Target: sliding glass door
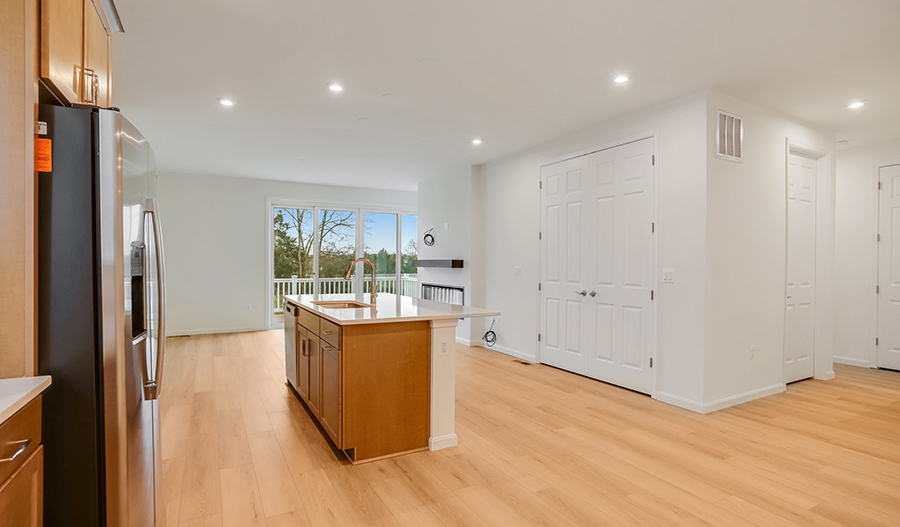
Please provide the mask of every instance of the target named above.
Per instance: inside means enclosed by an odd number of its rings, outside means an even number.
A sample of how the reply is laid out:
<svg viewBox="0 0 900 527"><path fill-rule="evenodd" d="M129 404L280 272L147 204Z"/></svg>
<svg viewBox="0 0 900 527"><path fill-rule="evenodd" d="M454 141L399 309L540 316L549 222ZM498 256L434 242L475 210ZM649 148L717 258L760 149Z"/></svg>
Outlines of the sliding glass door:
<svg viewBox="0 0 900 527"><path fill-rule="evenodd" d="M376 267L376 286L378 292L414 297L418 295L414 261L416 257L417 219L415 215L400 212L368 210L364 207L328 206L269 199L270 222L269 267L271 308L268 319L270 327L279 327L283 322L284 295L298 295L367 294L371 292L370 270L357 263L349 279L344 278L350 263L359 256L366 256Z"/></svg>

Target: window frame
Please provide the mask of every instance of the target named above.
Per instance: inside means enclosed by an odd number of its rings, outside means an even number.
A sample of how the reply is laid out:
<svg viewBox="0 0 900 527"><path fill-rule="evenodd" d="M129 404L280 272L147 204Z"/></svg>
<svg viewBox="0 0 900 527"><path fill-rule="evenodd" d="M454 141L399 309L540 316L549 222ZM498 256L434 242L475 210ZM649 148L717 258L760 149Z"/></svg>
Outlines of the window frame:
<svg viewBox="0 0 900 527"><path fill-rule="evenodd" d="M365 256L365 230L360 228L360 224L364 224L366 213L394 214L396 218L396 261L395 278L398 290L401 286L402 252L402 215L418 216L417 206L411 205L388 204L352 201L316 200L302 200L267 196L266 201L267 225L266 263L267 275L266 281L267 293L266 313L267 325L269 329L283 328L283 324L275 321L274 301L275 297L273 288L274 280L274 208L288 208L313 210L313 249L313 285L314 297L318 298L320 289L319 264L319 218L321 210L332 210L356 213L355 252L357 258ZM354 278L354 288L360 295L364 290L362 281L365 273L361 268L364 264L359 262Z"/></svg>

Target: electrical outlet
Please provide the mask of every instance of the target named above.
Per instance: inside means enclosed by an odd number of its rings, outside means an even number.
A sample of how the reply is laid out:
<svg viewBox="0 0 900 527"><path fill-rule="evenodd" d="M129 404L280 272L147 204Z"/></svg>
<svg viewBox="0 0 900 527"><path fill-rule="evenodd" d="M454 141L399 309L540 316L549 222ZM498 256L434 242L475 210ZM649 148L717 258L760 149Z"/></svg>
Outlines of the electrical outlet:
<svg viewBox="0 0 900 527"><path fill-rule="evenodd" d="M749 349L750 355L749 359L755 359L755 345L750 345Z"/></svg>
<svg viewBox="0 0 900 527"><path fill-rule="evenodd" d="M513 276L521 276L522 274L522 267L520 266L514 266L513 269Z"/></svg>
<svg viewBox="0 0 900 527"><path fill-rule="evenodd" d="M447 354L448 350L448 343L447 339L442 339L441 342L441 347L440 351L442 355L443 355Z"/></svg>
<svg viewBox="0 0 900 527"><path fill-rule="evenodd" d="M249 304L246 305L246 309L249 311L253 310L252 309L252 304L247 303Z"/></svg>

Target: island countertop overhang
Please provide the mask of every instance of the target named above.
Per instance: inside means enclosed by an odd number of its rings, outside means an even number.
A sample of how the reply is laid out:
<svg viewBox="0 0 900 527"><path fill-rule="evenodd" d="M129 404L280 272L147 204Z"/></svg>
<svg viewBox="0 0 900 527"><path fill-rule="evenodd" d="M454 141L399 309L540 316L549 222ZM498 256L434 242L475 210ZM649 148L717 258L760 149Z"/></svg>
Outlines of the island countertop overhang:
<svg viewBox="0 0 900 527"><path fill-rule="evenodd" d="M285 301L341 326L350 325L405 322L500 316L499 312L475 307L454 305L387 293L378 293L375 308L350 308L340 309L328 308L314 304L315 301L359 301L369 304L369 295L365 294L361 300L355 294L311 295L284 295Z"/></svg>

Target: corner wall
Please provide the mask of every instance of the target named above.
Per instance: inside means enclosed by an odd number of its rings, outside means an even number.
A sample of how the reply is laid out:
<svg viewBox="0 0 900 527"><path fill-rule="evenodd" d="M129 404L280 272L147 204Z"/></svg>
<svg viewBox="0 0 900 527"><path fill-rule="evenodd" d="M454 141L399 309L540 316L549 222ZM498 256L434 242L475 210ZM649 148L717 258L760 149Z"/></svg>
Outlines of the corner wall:
<svg viewBox="0 0 900 527"><path fill-rule="evenodd" d="M715 92L709 92L707 111L707 202L706 357L704 383L704 408L708 411L784 390L783 372L786 257L786 139L790 139L831 154L832 178L836 133L805 124L761 107ZM717 108L741 116L744 132L742 163L716 158ZM831 337L817 335L817 346L825 346L828 364L821 364L817 353L817 378L821 367L831 372ZM817 188L817 210L833 210L833 203L822 196L834 196L832 179L830 189ZM817 266L817 281L831 285L834 269L827 263ZM833 215L831 211L831 232L817 232L817 249L823 249L833 235ZM829 299L817 297L817 308L828 312ZM750 345L755 345L755 359L750 359Z"/></svg>
<svg viewBox="0 0 900 527"><path fill-rule="evenodd" d="M677 282L661 288L658 303L657 397L682 406L700 405L702 401L706 296L705 291L706 171L706 92L699 92L686 97L573 134L484 165L474 180L482 230L474 240L483 261L484 306L501 311L502 315L494 329L498 336L497 350L529 360L536 360L538 351L540 257L538 235L540 220L540 167L555 158L646 132L657 132L659 176L659 267L678 268ZM513 274L513 266L522 267L521 277Z"/></svg>
<svg viewBox="0 0 900 527"><path fill-rule="evenodd" d="M416 203L416 193L304 184L232 177L172 174L159 174L158 179L158 199L166 253L168 330L171 335L261 330L267 328L267 238L269 234L266 206L267 197L286 198L305 201L360 202L410 206Z"/></svg>
<svg viewBox="0 0 900 527"><path fill-rule="evenodd" d="M877 326L877 309L875 291L878 252L875 237L878 226L877 177L878 167L893 164L900 164L900 139L883 143L842 150L837 153L836 230L836 259L835 266L837 303L835 314L835 343L834 362L866 367L875 367L872 363Z"/></svg>

